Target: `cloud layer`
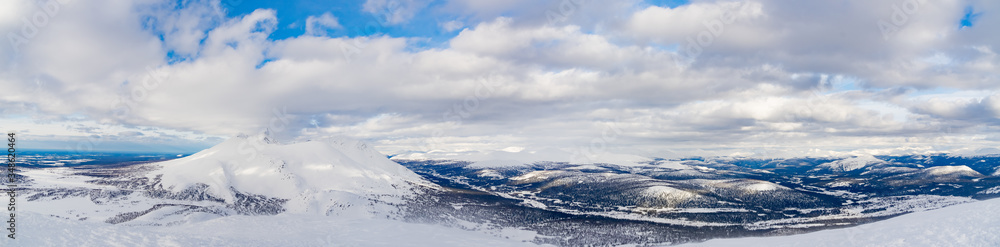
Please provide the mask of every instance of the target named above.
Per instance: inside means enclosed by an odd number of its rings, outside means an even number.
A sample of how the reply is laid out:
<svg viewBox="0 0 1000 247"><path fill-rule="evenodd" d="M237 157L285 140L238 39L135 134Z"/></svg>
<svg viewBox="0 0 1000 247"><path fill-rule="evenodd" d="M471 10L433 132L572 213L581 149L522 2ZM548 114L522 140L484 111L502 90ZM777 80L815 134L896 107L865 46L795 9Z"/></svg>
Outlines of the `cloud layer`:
<svg viewBox="0 0 1000 247"><path fill-rule="evenodd" d="M9 127L30 119L70 125L85 122L98 128L97 136L130 136L141 141L144 127L171 131L184 135L147 135L207 144L240 132L255 132L269 127L284 140L323 135L345 135L368 140L387 153L437 152L446 153L493 150L539 150L554 148L577 153L619 152L656 156L723 155L828 155L857 152L873 153L970 152L997 145L1000 114L1000 57L1000 34L995 33L1000 5L990 1L849 1L827 2L747 1L696 1L672 8L635 1L497 1L368 1L355 13L380 16L384 25L405 28L425 15L448 14L453 20L432 20L440 30L426 36L454 33L438 44L428 44L425 37L387 33L331 37L329 30L365 28L341 25L341 11L305 17L306 31L300 36L276 40L269 35L281 27L273 9L261 9L245 15L229 17L219 1L77 1L24 1L1 2L0 29L9 39L0 48L0 104ZM72 130L53 138L50 129L31 130L40 140L93 135ZM966 28L960 23L970 7L981 15Z"/></svg>

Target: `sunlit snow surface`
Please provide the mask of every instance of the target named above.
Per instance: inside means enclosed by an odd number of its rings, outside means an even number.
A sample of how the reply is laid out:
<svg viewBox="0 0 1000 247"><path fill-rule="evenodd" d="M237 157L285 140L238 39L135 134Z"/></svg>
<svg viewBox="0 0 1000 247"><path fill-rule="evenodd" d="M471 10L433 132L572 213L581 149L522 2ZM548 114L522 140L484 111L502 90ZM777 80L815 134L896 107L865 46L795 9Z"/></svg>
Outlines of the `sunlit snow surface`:
<svg viewBox="0 0 1000 247"><path fill-rule="evenodd" d="M914 246L1000 246L1000 199L994 199L904 215L887 220L848 228L821 231L798 235L775 237L724 239L719 239L684 246L841 246L897 246L901 247Z"/></svg>
<svg viewBox="0 0 1000 247"><path fill-rule="evenodd" d="M537 246L517 239L499 238L485 233L475 232L440 226L407 223L393 220L365 219L345 219L337 217L319 217L302 214L285 214L274 216L232 216L176 226L140 226L118 225L85 221L61 219L30 212L20 212L18 218L17 239L2 238L0 246L393 246ZM509 232L515 236L530 239L535 235L530 232Z"/></svg>

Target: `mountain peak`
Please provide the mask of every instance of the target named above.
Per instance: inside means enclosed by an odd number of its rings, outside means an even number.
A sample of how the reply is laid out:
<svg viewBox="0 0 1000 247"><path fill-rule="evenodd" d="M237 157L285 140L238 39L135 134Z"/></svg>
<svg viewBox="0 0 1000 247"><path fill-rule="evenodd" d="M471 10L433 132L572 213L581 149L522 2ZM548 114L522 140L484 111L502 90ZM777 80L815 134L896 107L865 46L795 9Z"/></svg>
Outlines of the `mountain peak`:
<svg viewBox="0 0 1000 247"><path fill-rule="evenodd" d="M289 199L290 211L307 211L326 210L330 204L345 200L345 196L355 199L378 195L405 196L411 193L410 189L416 184L430 184L418 175L387 158L363 142L346 138L326 138L319 140L282 144L272 141L265 132L259 135L251 136L241 134L223 143L187 157L158 163L163 168L146 175L150 178L160 177L162 186L168 190L179 191L202 184L207 185L208 192L228 202L234 201L236 192L260 195L275 198Z"/></svg>

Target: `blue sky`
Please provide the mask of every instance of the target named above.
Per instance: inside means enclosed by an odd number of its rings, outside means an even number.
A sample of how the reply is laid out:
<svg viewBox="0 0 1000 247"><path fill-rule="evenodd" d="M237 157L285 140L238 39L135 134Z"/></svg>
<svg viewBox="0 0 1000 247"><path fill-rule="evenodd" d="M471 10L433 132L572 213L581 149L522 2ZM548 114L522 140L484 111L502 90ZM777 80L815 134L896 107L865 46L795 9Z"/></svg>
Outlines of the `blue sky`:
<svg viewBox="0 0 1000 247"><path fill-rule="evenodd" d="M363 11L363 0L330 1L316 1L302 0L284 1L244 0L239 4L235 4L235 0L233 4L227 5L227 17L235 17L245 15L261 8L272 9L276 10L279 22L277 30L270 34L270 38L277 40L306 35L305 24L308 16L318 16L329 13L336 17L342 27L329 29L328 37L355 37L379 35L386 35L396 37L417 37L430 40L425 45L435 46L454 36L458 31L447 32L440 29L439 24L459 18L459 16L432 10L442 3L437 1L433 2L426 8L421 9L414 18L406 23L398 24L388 23L383 12L371 13Z"/></svg>
<svg viewBox="0 0 1000 247"><path fill-rule="evenodd" d="M440 10L446 3L442 1L431 1L428 5L417 12L413 19L401 24L394 24L386 23L384 12L370 13L363 10L364 0L320 1L306 0L273 1L263 0L222 0L221 4L227 11L227 17L235 17L249 14L255 10L263 8L276 10L279 22L277 30L269 35L273 39L284 39L305 34L305 21L310 16L318 16L328 12L336 17L344 28L332 29L328 36L335 37L346 37L369 36L375 34L381 34L396 37L418 37L432 40L427 44L432 46L446 41L457 34L461 29L449 32L441 29L439 24L455 20L460 20L467 17L456 13ZM687 0L646 0L647 4L672 8L688 4Z"/></svg>
<svg viewBox="0 0 1000 247"><path fill-rule="evenodd" d="M982 15L982 13L980 12L976 12L974 8L975 7L970 6L968 8L967 6L965 13L963 17L960 21L960 28L972 27L975 23L980 15Z"/></svg>

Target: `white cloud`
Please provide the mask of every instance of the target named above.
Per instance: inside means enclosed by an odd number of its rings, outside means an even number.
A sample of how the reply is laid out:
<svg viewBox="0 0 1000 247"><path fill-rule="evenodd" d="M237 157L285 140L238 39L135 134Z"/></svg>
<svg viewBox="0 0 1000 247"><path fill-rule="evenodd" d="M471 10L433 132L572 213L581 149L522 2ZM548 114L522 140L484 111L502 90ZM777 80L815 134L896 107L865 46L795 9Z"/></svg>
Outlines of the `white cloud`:
<svg viewBox="0 0 1000 247"><path fill-rule="evenodd" d="M338 21L338 19L328 12L318 16L309 16L306 21L305 28L305 34L313 36L323 36L327 35L329 29L337 29L342 28L341 24Z"/></svg>
<svg viewBox="0 0 1000 247"><path fill-rule="evenodd" d="M151 25L154 32L162 35L164 42L164 48L171 50L177 55L190 57L195 56L200 48L200 44L201 40L205 39L207 31L212 28L224 19L225 15L220 7L203 2L189 2L182 7L184 8L179 8L178 3L167 3L142 7L142 13L151 17L147 24Z"/></svg>
<svg viewBox="0 0 1000 247"><path fill-rule="evenodd" d="M373 15L378 20L381 22L392 25L404 23L411 19L421 10L432 2L428 0L366 0L363 6L363 10Z"/></svg>
<svg viewBox="0 0 1000 247"><path fill-rule="evenodd" d="M461 29L465 27L465 25L463 22L455 20L454 20L439 24L443 30L447 32L453 32L453 31Z"/></svg>
<svg viewBox="0 0 1000 247"><path fill-rule="evenodd" d="M683 43L688 42L687 37L697 41L700 32L752 32L755 27L746 23L767 17L762 4L757 2L695 2L695 3L674 8L651 6L636 12L630 17L626 26L628 33L640 39L668 43ZM763 33L757 33L752 36L740 36L740 42L732 42L746 44L744 43L762 44L766 42L745 39L750 38L766 38L770 35ZM770 30L760 30L765 32Z"/></svg>

